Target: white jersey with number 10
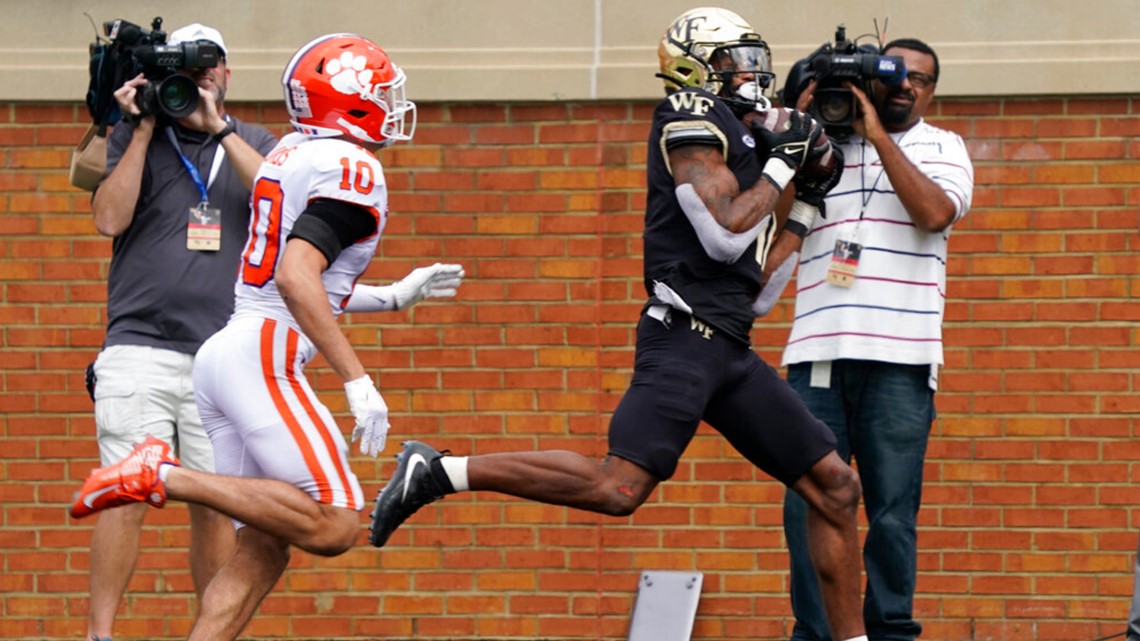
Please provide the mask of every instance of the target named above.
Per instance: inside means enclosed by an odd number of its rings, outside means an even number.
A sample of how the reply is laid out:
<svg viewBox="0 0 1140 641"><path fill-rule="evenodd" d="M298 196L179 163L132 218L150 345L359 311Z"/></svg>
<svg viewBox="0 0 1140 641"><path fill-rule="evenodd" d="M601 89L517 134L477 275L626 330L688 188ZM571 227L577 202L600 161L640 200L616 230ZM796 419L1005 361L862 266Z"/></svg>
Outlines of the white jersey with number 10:
<svg viewBox="0 0 1140 641"><path fill-rule="evenodd" d="M352 203L369 210L377 218L377 230L375 234L344 249L321 276L334 315L341 313L356 282L370 263L387 219L387 189L381 165L371 153L357 145L339 139L317 138L293 133L284 137L262 164L255 179L251 199L252 213L248 240L243 253L235 288L235 317L253 315L277 319L298 328L278 290L273 276L284 254L288 236L296 220L311 202L320 197Z"/></svg>

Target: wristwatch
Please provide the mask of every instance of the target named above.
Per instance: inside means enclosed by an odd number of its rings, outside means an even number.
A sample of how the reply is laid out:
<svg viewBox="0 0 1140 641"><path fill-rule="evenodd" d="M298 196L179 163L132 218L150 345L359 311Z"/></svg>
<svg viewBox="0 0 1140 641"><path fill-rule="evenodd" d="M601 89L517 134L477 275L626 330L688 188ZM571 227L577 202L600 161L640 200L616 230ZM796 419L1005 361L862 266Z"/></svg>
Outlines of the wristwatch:
<svg viewBox="0 0 1140 641"><path fill-rule="evenodd" d="M220 143L227 136L235 132L235 124L231 121L227 121L224 129L217 133L213 135L213 141Z"/></svg>

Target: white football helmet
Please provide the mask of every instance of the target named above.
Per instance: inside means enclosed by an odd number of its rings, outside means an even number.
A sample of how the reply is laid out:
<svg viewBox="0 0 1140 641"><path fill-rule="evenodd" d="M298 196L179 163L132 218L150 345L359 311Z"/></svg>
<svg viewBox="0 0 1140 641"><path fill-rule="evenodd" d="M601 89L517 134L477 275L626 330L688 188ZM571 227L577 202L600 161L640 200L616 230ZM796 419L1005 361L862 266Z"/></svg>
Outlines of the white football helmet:
<svg viewBox="0 0 1140 641"><path fill-rule="evenodd" d="M775 83L775 75L772 71L770 48L757 32L739 15L726 9L714 7L702 7L687 11L675 20L664 33L658 48L660 71L657 76L663 79L667 93L686 87L702 88L721 97L733 107L750 111L759 107L767 108L769 102L765 95L770 93ZM736 75L746 76L735 80Z"/></svg>

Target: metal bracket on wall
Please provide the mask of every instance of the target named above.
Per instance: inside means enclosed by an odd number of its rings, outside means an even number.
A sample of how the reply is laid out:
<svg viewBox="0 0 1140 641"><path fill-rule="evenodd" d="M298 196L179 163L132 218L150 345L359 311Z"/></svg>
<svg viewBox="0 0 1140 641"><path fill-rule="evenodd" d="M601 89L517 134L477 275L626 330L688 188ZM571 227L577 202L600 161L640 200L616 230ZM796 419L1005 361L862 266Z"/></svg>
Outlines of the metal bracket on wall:
<svg viewBox="0 0 1140 641"><path fill-rule="evenodd" d="M632 616L628 641L690 641L704 576L699 572L657 571L644 571L641 576Z"/></svg>

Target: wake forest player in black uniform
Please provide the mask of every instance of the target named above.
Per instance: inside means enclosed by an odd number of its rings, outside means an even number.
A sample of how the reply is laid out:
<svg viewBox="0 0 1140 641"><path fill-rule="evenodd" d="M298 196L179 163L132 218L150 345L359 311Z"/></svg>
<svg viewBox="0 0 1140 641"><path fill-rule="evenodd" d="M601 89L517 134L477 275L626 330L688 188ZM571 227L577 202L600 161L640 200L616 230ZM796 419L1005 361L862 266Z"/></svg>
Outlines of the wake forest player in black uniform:
<svg viewBox="0 0 1140 641"><path fill-rule="evenodd" d="M648 152L648 196L644 238L645 284L649 298L639 323L633 379L610 422L608 455L599 462L568 451L519 452L465 457L445 456L422 442L406 441L394 477L378 496L372 518L372 543L380 547L406 518L424 505L454 491L485 490L617 516L631 515L661 481L670 478L702 419L721 433L745 458L804 497L810 507L809 545L820 580L834 640L865 639L861 611L856 515L860 487L857 475L838 457L833 433L810 413L789 385L749 347L753 319L770 308L790 276L800 243L816 212L800 199L777 236L772 212L783 190L813 154L820 127L804 114L793 113L789 130L779 134L744 126L739 117L766 104L764 89L773 82L768 46L741 17L724 9L700 8L683 14L665 32L659 51L667 95L655 111ZM796 195L810 201L811 186Z"/></svg>

